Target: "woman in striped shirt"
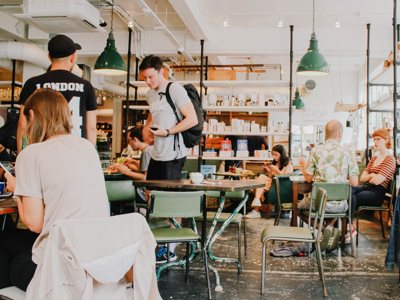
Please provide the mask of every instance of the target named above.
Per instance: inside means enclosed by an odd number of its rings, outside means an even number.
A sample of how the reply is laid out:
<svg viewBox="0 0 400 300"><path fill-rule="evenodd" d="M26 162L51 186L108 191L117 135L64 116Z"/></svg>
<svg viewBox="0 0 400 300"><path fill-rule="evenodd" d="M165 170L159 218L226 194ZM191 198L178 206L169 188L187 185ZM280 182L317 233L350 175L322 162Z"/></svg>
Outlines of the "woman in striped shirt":
<svg viewBox="0 0 400 300"><path fill-rule="evenodd" d="M372 135L377 155L371 159L363 173L361 174L360 181L363 185L361 186L353 187L352 203L354 213L360 206L380 206L384 202L385 194L388 190L396 168L396 158L391 154L390 147L390 132L386 129L379 129L372 133Z"/></svg>

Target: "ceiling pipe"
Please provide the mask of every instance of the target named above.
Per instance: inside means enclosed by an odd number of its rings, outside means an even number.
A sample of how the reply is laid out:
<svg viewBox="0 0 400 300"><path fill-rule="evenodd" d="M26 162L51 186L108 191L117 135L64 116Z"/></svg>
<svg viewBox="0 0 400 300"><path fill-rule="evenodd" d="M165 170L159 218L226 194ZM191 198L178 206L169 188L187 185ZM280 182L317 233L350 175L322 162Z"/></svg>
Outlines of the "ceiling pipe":
<svg viewBox="0 0 400 300"><path fill-rule="evenodd" d="M48 56L48 52L42 48L34 44L19 42L8 41L0 42L0 60L15 60L25 61L38 66L44 69L46 69L50 66L51 62ZM82 70L75 64L71 72L76 75L80 77L82 76ZM12 66L11 61L9 64L3 63L8 70L11 70Z"/></svg>
<svg viewBox="0 0 400 300"><path fill-rule="evenodd" d="M140 6L144 14L148 16L150 16L158 23L156 27L158 31L159 30L162 30L164 33L170 40L175 46L178 54L182 54L189 62L194 63L195 63L195 61L192 56L188 53L186 49L170 30L167 27L163 22L157 15L148 5L144 0L136 0L136 1Z"/></svg>

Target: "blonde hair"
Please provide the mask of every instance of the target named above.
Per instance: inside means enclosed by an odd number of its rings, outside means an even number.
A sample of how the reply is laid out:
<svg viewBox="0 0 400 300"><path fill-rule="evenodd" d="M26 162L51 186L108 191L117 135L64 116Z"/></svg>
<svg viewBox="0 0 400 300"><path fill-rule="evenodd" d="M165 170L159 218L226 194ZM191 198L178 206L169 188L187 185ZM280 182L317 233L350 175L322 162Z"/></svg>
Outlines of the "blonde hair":
<svg viewBox="0 0 400 300"><path fill-rule="evenodd" d="M59 92L48 88L43 88L41 89L37 89L28 99L25 104L24 113L27 119L27 132L28 140L30 144L43 142L52 137L58 135L68 134L71 133L71 113L67 102L63 95ZM30 115L29 111L33 111L33 120Z"/></svg>

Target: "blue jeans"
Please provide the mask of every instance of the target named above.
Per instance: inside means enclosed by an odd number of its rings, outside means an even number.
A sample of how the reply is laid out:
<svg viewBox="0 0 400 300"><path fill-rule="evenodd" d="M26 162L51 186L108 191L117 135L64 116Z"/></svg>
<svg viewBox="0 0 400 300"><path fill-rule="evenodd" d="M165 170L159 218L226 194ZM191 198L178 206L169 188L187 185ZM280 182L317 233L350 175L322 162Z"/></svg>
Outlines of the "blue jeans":
<svg viewBox="0 0 400 300"><path fill-rule="evenodd" d="M355 213L360 206L379 206L383 203L385 196L385 191L383 187L379 186L364 185L362 186L357 186L352 188L352 212Z"/></svg>

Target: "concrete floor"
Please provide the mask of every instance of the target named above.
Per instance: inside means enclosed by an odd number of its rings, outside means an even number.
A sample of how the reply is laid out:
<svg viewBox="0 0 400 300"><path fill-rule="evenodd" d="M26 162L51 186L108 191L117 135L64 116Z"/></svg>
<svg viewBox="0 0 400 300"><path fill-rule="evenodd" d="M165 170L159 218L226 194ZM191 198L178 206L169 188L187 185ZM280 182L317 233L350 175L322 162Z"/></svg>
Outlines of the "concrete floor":
<svg viewBox="0 0 400 300"><path fill-rule="evenodd" d="M247 220L248 248L248 255L242 258L243 268L242 274L238 275L236 268L233 264L228 265L214 264L220 272L222 292L215 292L215 276L210 272L213 299L322 299L322 285L319 280L318 271L315 258L299 257L279 258L268 256L267 274L265 294L260 296L261 266L261 247L260 236L264 227L273 224L273 220L264 218ZM325 277L329 293L329 299L400 299L400 288L398 284L398 271L388 272L383 265L386 255L387 241L382 238L379 221L366 218L360 221L361 232L356 259L350 256L350 245L347 245L342 254L342 266L338 265L336 251L327 254L324 260ZM163 299L207 299L207 292L204 269L201 261L197 260L191 264L191 271L188 284L185 282L184 269L179 267L163 273L159 281L159 288ZM236 225L232 225L215 244L214 253L218 255L237 257ZM288 225L289 220L281 219L281 225ZM178 256L182 257L182 250L178 249Z"/></svg>

